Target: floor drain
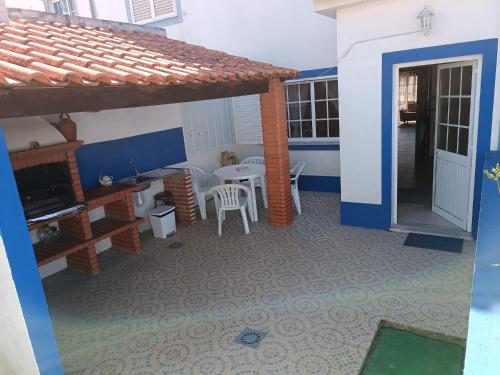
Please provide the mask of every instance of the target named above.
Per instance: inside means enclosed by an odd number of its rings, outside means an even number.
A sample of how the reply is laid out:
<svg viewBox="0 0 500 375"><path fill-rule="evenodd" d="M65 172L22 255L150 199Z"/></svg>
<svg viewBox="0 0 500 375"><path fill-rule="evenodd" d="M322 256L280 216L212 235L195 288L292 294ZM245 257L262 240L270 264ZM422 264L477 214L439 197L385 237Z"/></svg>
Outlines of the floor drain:
<svg viewBox="0 0 500 375"><path fill-rule="evenodd" d="M184 243L180 242L174 242L171 244L167 246L172 249L176 249L180 248L184 246Z"/></svg>
<svg viewBox="0 0 500 375"><path fill-rule="evenodd" d="M261 341L266 337L267 333L267 332L255 330L248 328L246 328L236 337L235 342L236 342L242 345L253 348L257 348Z"/></svg>

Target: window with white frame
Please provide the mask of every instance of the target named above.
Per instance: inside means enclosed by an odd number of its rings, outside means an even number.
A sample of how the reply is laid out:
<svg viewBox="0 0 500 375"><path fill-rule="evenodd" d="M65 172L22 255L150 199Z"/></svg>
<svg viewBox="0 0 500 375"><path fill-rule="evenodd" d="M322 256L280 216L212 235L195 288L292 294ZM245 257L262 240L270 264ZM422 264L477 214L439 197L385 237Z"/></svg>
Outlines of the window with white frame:
<svg viewBox="0 0 500 375"><path fill-rule="evenodd" d="M142 24L152 22L159 20L173 17L177 16L176 0L129 0L132 15L134 23Z"/></svg>
<svg viewBox="0 0 500 375"><path fill-rule="evenodd" d="M287 83L285 86L286 93L287 116L288 134L290 140L330 139L339 137L339 110L338 83L337 79L330 78L321 80L294 82Z"/></svg>
<svg viewBox="0 0 500 375"><path fill-rule="evenodd" d="M76 1L74 0L53 0L52 2L51 0L52 9L50 9L50 5L48 5L45 2L46 6L48 12L52 11L58 14L71 15L78 15L78 9L76 5Z"/></svg>
<svg viewBox="0 0 500 375"><path fill-rule="evenodd" d="M401 72L399 80L399 109L407 111L410 107L414 106L417 101L418 80L418 76L417 72Z"/></svg>

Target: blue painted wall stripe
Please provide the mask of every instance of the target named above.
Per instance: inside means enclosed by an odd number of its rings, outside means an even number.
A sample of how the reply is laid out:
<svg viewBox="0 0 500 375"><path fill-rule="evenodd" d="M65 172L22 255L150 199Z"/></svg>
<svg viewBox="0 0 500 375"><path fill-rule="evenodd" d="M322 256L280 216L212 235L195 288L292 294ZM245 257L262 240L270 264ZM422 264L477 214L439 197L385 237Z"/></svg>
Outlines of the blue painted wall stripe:
<svg viewBox="0 0 500 375"><path fill-rule="evenodd" d="M314 151L327 150L340 150L340 145L338 144L330 144L326 143L322 144L297 144L289 143L288 148L290 150L309 150Z"/></svg>
<svg viewBox="0 0 500 375"><path fill-rule="evenodd" d="M334 76L338 75L338 68L336 67L329 67L325 68L322 68L309 70L305 70L301 71L299 76L292 79L290 81L301 79L316 78L320 79L318 78L329 76Z"/></svg>
<svg viewBox="0 0 500 375"><path fill-rule="evenodd" d="M483 55L478 130L478 138L476 148L477 153L472 226L474 236L476 232L479 210L481 173L485 153L489 151L492 122L494 93L496 74L498 39L490 39L476 41L423 48L386 53L382 54L382 115L381 119L382 145L381 171L382 175L382 205L365 205L364 215L369 215L368 221L374 221L368 224L366 218L359 219L360 226L376 226L386 229L391 227L392 191L392 110L393 68L395 64L407 63L430 60L476 55ZM356 216L348 211L360 212L360 202L354 206L346 202L341 210L342 220L356 226Z"/></svg>
<svg viewBox="0 0 500 375"><path fill-rule="evenodd" d="M331 192L340 193L340 177L336 176L327 176L305 175L301 175L299 179L299 190L308 191Z"/></svg>
<svg viewBox="0 0 500 375"><path fill-rule="evenodd" d="M26 223L9 157L4 138L3 131L0 125L0 179L2 186L0 197L0 234L3 240L12 274L37 364L42 375L62 375L63 371L50 316L46 300Z"/></svg>
<svg viewBox="0 0 500 375"><path fill-rule="evenodd" d="M500 311L499 307L500 295L500 267L496 266L500 263L498 240L498 233L500 226L500 195L495 182L483 177L481 203L478 229L477 242L470 312L464 375L493 374L498 373L499 366L498 361L498 353L500 353ZM500 151L486 154L485 169L491 170L500 160Z"/></svg>
<svg viewBox="0 0 500 375"><path fill-rule="evenodd" d="M129 159L134 158L139 173L186 161L186 155L182 127L162 131L134 136L126 138L84 145L76 153L83 189L96 187L100 168L104 174L113 176L115 180L132 176L134 172Z"/></svg>

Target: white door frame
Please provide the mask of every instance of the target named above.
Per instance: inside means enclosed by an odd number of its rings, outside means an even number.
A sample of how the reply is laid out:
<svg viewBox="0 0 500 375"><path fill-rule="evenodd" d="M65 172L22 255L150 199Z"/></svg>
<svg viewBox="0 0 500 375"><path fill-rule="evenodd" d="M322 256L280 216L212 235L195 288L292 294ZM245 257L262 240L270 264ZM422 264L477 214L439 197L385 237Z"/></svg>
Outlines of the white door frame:
<svg viewBox="0 0 500 375"><path fill-rule="evenodd" d="M399 74L401 69L429 65L445 64L464 61L475 61L477 65L477 72L475 90L474 106L472 148L472 157L471 176L475 176L476 166L477 137L478 131L477 131L480 108L479 107L481 92L482 62L482 55L470 55L457 57L418 61L399 64L395 64L393 68L392 109L393 107L392 130L392 186L391 225L396 225L398 222L397 212L398 206L398 197L397 193L398 183L398 131L399 119L398 115L399 101ZM472 221L475 179L471 177L469 189L469 206L467 218L467 232L472 232Z"/></svg>

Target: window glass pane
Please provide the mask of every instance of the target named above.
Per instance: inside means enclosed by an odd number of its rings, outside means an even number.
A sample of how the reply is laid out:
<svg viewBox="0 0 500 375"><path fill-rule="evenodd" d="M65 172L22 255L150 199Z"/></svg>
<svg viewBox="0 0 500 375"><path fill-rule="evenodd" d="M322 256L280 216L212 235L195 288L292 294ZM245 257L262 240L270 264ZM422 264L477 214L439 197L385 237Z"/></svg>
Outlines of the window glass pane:
<svg viewBox="0 0 500 375"><path fill-rule="evenodd" d="M299 85L300 95L300 100L303 101L308 101L311 99L310 90L310 84L308 83L306 84L301 84Z"/></svg>
<svg viewBox="0 0 500 375"><path fill-rule="evenodd" d="M450 106L449 123L457 125L458 123L459 111L459 107L460 99L456 98L450 98Z"/></svg>
<svg viewBox="0 0 500 375"><path fill-rule="evenodd" d="M327 137L328 135L328 128L327 130L328 125L327 120L316 121L316 137Z"/></svg>
<svg viewBox="0 0 500 375"><path fill-rule="evenodd" d="M339 137L339 120L329 120L329 137Z"/></svg>
<svg viewBox="0 0 500 375"><path fill-rule="evenodd" d="M465 66L464 68L463 66L462 77L462 95L471 95L472 74L472 66Z"/></svg>
<svg viewBox="0 0 500 375"><path fill-rule="evenodd" d="M458 129L459 128L453 127L449 127L448 130L448 134L447 151L455 153L457 152Z"/></svg>
<svg viewBox="0 0 500 375"><path fill-rule="evenodd" d="M291 103L293 104L289 104L289 120L299 120L300 118L300 104L296 103Z"/></svg>
<svg viewBox="0 0 500 375"><path fill-rule="evenodd" d="M470 107L471 103L469 98L462 98L461 101L460 123L460 125L469 126L470 124Z"/></svg>
<svg viewBox="0 0 500 375"><path fill-rule="evenodd" d="M313 136L312 131L312 122L310 121L303 121L302 124L302 137L305 138L309 138Z"/></svg>
<svg viewBox="0 0 500 375"><path fill-rule="evenodd" d="M446 149L446 143L447 131L447 127L445 126L440 125L439 128L437 146L438 148L444 150Z"/></svg>
<svg viewBox="0 0 500 375"><path fill-rule="evenodd" d="M447 123L448 121L448 98L442 98L440 99L439 118L439 122L442 123Z"/></svg>
<svg viewBox="0 0 500 375"><path fill-rule="evenodd" d="M326 82L324 81L319 81L321 82L316 82L314 83L315 93L315 98L316 100L321 99L326 99Z"/></svg>
<svg viewBox="0 0 500 375"><path fill-rule="evenodd" d="M326 119L327 117L327 102L325 101L316 101L315 105L316 115L316 119Z"/></svg>
<svg viewBox="0 0 500 375"><path fill-rule="evenodd" d="M337 99L338 97L338 82L337 80L327 81L328 94L328 98L331 99Z"/></svg>
<svg viewBox="0 0 500 375"><path fill-rule="evenodd" d="M298 121L293 121L291 122L290 123L290 133L289 137L292 138L300 138L301 136L300 122Z"/></svg>
<svg viewBox="0 0 500 375"><path fill-rule="evenodd" d="M311 103L309 102L305 102L307 103L300 103L301 117L301 119L310 119L312 118L311 109Z"/></svg>
<svg viewBox="0 0 500 375"><path fill-rule="evenodd" d="M449 78L450 70L448 69L444 69L440 71L440 91L441 95L448 95L449 93Z"/></svg>
<svg viewBox="0 0 500 375"><path fill-rule="evenodd" d="M338 100L329 100L328 103L328 112L329 118L339 118L339 111L338 104Z"/></svg>
<svg viewBox="0 0 500 375"><path fill-rule="evenodd" d="M451 80L450 91L450 95L459 95L460 93L461 68L459 67L455 68L451 68Z"/></svg>
<svg viewBox="0 0 500 375"><path fill-rule="evenodd" d="M290 102L294 102L299 101L298 85L289 85L287 86L288 90L288 101Z"/></svg>
<svg viewBox="0 0 500 375"><path fill-rule="evenodd" d="M461 128L459 131L459 144L458 153L462 155L467 156L468 154L468 142L469 130L467 129Z"/></svg>

